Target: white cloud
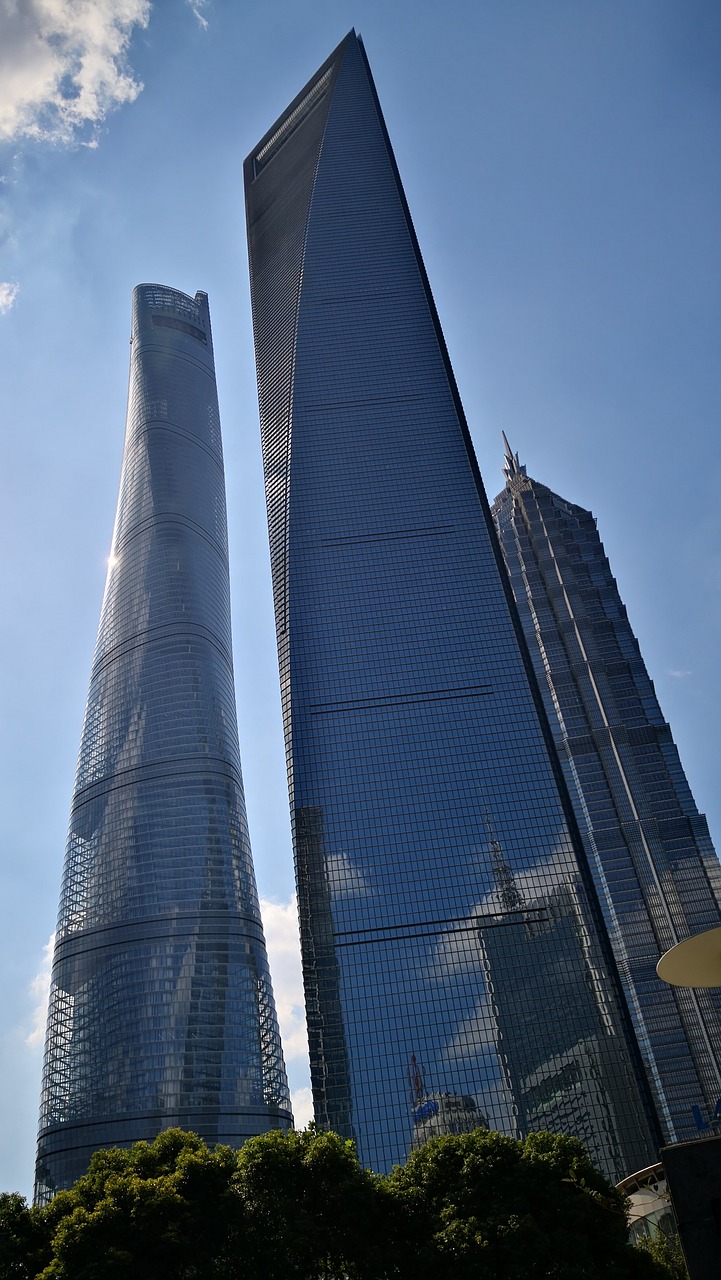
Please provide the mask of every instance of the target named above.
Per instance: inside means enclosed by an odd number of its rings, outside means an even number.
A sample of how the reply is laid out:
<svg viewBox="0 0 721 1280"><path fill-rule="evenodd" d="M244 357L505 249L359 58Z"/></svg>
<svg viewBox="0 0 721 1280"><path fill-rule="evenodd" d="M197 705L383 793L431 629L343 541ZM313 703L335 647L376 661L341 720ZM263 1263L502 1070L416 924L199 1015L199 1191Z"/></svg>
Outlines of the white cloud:
<svg viewBox="0 0 721 1280"><path fill-rule="evenodd" d="M478 932L484 916L505 910L501 889L494 885L469 913L469 928L450 931L441 935L436 945L432 961L426 974L430 978L437 977L439 973L447 975L469 975L483 967L483 954ZM545 902L555 887L575 895L578 875L568 846L560 843L522 871L513 870L513 884L524 904L532 906L540 900Z"/></svg>
<svg viewBox="0 0 721 1280"><path fill-rule="evenodd" d="M361 870L353 864L346 854L340 853L326 857L326 868L329 884L334 894L349 896L367 896L367 888L364 876Z"/></svg>
<svg viewBox="0 0 721 1280"><path fill-rule="evenodd" d="M208 21L201 11L208 6L210 0L188 0L193 13L201 27L206 31L208 27Z"/></svg>
<svg viewBox="0 0 721 1280"><path fill-rule="evenodd" d="M127 66L126 56L134 28L147 26L150 10L149 0L0 0L0 24L4 33L0 50L0 139L10 140L24 137L61 143L76 141L83 131L96 129L111 110L135 100L142 88Z"/></svg>
<svg viewBox="0 0 721 1280"><path fill-rule="evenodd" d="M477 1003L473 1013L461 1024L453 1040L448 1043L443 1053L445 1060L449 1062L459 1061L466 1062L482 1055L484 1050L489 1048L495 1053L497 1042L497 1032L495 1016L488 999L484 998Z"/></svg>
<svg viewBox="0 0 721 1280"><path fill-rule="evenodd" d="M292 1092L291 1097L292 1108L296 1130L305 1129L314 1118L314 1112L312 1096L312 1091L310 1087L302 1087Z"/></svg>
<svg viewBox="0 0 721 1280"><path fill-rule="evenodd" d="M685 679L693 674L693 670L679 669L668 669L666 674L670 677L676 679Z"/></svg>
<svg viewBox="0 0 721 1280"><path fill-rule="evenodd" d="M20 288L19 283L6 281L0 283L0 314L7 314L12 308L18 295Z"/></svg>
<svg viewBox="0 0 721 1280"><path fill-rule="evenodd" d="M289 902L282 904L263 899L260 904L272 976L274 993L286 1065L290 1066L294 1059L300 1059L307 1065L308 1049L300 953L300 944L296 901L294 895Z"/></svg>
<svg viewBox="0 0 721 1280"><path fill-rule="evenodd" d="M25 1044L33 1050L42 1049L44 1042L46 1026L52 964L55 941L54 932L43 950L43 958L41 966L30 985L29 991L35 1002L33 1013L33 1024L32 1029L25 1039Z"/></svg>

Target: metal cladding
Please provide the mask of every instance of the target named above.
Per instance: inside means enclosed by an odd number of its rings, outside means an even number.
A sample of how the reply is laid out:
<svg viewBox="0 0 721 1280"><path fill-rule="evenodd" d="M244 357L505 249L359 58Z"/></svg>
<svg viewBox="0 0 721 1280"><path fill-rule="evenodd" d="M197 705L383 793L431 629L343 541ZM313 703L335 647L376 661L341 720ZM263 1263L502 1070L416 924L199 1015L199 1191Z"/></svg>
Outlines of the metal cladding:
<svg viewBox="0 0 721 1280"><path fill-rule="evenodd" d="M649 1082L666 1142L696 1138L700 1116L712 1114L721 1092L721 992L670 989L655 974L660 954L690 935L721 925L721 873L704 818L697 810L674 743L646 669L591 512L565 500L530 477L506 441L505 486L493 509L517 602L596 885Z"/></svg>
<svg viewBox="0 0 721 1280"><path fill-rule="evenodd" d="M316 1121L356 1139L362 1162L382 1172L403 1160L416 1142L422 1098L459 1100L492 1127L516 1136L538 1128L579 1133L597 1162L613 1179L656 1158L654 1119L581 840L576 825L501 557L436 312L362 44L351 32L245 162L254 333ZM424 1078L421 1102L409 1087L409 1064L416 1063Z"/></svg>
<svg viewBox="0 0 721 1280"><path fill-rule="evenodd" d="M61 895L50 996L35 1189L40 1201L74 1182L96 1148L151 1138L174 1124L236 1147L251 1135L292 1122L247 830L234 700L223 458L207 296L142 284L134 292L129 404L118 508L76 774Z"/></svg>

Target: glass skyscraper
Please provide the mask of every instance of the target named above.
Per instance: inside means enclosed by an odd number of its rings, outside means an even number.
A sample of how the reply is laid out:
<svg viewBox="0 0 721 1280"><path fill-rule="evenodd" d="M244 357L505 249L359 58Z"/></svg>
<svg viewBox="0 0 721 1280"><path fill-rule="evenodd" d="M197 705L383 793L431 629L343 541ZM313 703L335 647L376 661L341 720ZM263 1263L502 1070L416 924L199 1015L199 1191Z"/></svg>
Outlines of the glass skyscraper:
<svg viewBox="0 0 721 1280"><path fill-rule="evenodd" d="M721 873L704 817L698 813L675 747L639 650L591 512L565 500L530 477L506 443L506 485L493 508L516 599L597 888L654 1099L667 1142L698 1137L694 1108L704 1117L721 1095L721 992L671 988L656 977L655 966L662 952L694 933L721 925Z"/></svg>
<svg viewBox="0 0 721 1280"><path fill-rule="evenodd" d="M52 974L38 1141L36 1196L40 1201L76 1180L97 1148L148 1139L173 1124L196 1132L208 1141L240 1145L246 1137L292 1122L247 830L234 698L223 459L207 296L144 284L134 291L129 401L118 507L74 788Z"/></svg>
<svg viewBox="0 0 721 1280"><path fill-rule="evenodd" d="M244 165L261 424L316 1121L356 1139L361 1161L382 1172L422 1142L430 1117L470 1116L512 1135L543 1127L593 1137L593 1154L613 1178L656 1159L655 1121L596 895L520 626L437 316L362 43L351 32L260 142Z"/></svg>

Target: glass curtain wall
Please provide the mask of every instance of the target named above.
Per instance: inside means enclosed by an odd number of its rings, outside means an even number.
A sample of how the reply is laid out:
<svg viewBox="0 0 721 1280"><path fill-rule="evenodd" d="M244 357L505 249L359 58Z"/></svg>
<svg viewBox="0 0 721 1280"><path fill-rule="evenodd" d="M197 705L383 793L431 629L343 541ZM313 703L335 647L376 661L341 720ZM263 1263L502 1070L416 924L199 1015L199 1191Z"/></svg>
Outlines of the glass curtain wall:
<svg viewBox="0 0 721 1280"><path fill-rule="evenodd" d="M721 1094L721 993L671 988L656 977L656 965L662 952L695 933L721 925L721 872L704 817L696 809L669 727L665 721L591 513L531 479L507 445L505 488L492 506L510 576L597 888L657 1110L668 1142L694 1138Z"/></svg>
<svg viewBox="0 0 721 1280"><path fill-rule="evenodd" d="M436 312L362 43L351 32L258 144L244 166L262 436L315 1109L318 1122L356 1139L362 1162L382 1172L407 1158L434 1115L471 1115L510 1135L544 1127L580 1134L603 1169L615 1178L656 1158L654 1122L593 887L523 639Z"/></svg>
<svg viewBox="0 0 721 1280"><path fill-rule="evenodd" d="M42 1201L83 1173L94 1149L148 1139L173 1124L196 1132L209 1142L239 1146L247 1136L293 1123L256 891L243 795L233 683L224 475L208 296L189 297L165 286L141 285L134 291L129 399L118 508L76 774L61 894L50 998L37 1159L36 1197Z"/></svg>

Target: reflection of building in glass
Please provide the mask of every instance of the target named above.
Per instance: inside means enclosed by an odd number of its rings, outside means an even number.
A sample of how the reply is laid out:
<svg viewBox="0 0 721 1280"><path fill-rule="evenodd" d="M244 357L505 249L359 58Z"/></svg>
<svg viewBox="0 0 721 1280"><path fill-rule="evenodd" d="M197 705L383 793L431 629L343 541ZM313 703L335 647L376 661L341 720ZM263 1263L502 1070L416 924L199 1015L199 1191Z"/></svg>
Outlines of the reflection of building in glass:
<svg viewBox="0 0 721 1280"><path fill-rule="evenodd" d="M583 941L569 938L565 964L576 968L574 983L599 975L589 994L591 1033L581 1028L572 1043L600 1036L608 1048L608 1068L588 1085L587 1109L595 1115L606 1168L618 1176L655 1158L655 1146L607 945L598 931L591 883L525 649L436 313L362 44L352 32L248 157L245 170L252 294L273 579L299 892L314 1098L318 1121L356 1136L362 1161L382 1172L405 1158L414 1137L405 1070L413 1052L424 1065L434 1093L472 1099L494 1127L516 1131L507 1070L499 1055L495 1003L508 1021L516 1017L514 967L494 972L490 998L477 916L496 883L483 823L485 811L523 893L551 903L567 884L583 924ZM548 1044L543 1022L554 1018L566 987L548 965L549 983L529 1035L540 1036L529 1071L568 1048ZM605 1117L622 1095L627 1105L611 1136ZM500 905L492 913L502 921L512 909Z"/></svg>
<svg viewBox="0 0 721 1280"><path fill-rule="evenodd" d="M721 875L705 821L696 809L668 725L664 720L591 514L529 478L507 445L506 486L493 508L516 599L594 877L657 1111L668 1141L695 1137L694 1109L701 1103L712 1109L721 1091L721 995L717 992L671 988L656 978L655 966L661 954L681 939L721 923Z"/></svg>
<svg viewBox="0 0 721 1280"><path fill-rule="evenodd" d="M479 1111L476 1102L472 1097L447 1094L429 1094L414 1108L413 1119L413 1133L410 1152L416 1151L432 1138L473 1132L477 1127L489 1128L486 1119Z"/></svg>
<svg viewBox="0 0 721 1280"><path fill-rule="evenodd" d="M518 892L513 910L480 929L491 990L511 972L514 986L512 1007L499 998L497 1005L499 1048L515 1103L519 1135L541 1129L575 1134L583 1141L595 1163L604 1169L620 1166L626 1092L603 1021L602 1007L598 998L599 977L587 943L580 904L570 883L524 902ZM547 992L555 991L556 1003L549 1017ZM500 852L495 848L493 865L500 863Z"/></svg>
<svg viewBox="0 0 721 1280"><path fill-rule="evenodd" d="M408 1074L413 1121L413 1134L409 1154L418 1150L432 1138L469 1133L480 1127L488 1128L487 1118L479 1111L475 1098L448 1093L429 1093L426 1088L425 1073L413 1054Z"/></svg>
<svg viewBox="0 0 721 1280"><path fill-rule="evenodd" d="M324 1128L331 1128L344 1137L353 1137L351 1118L347 1108L350 1086L340 995L340 969L333 947L332 891L329 862L324 856L322 809L309 806L296 810L295 821L296 870L302 947L306 1012L309 1043L314 1045L319 1060L323 1065L323 1087L316 1105L316 1122Z"/></svg>
<svg viewBox="0 0 721 1280"><path fill-rule="evenodd" d="M37 1194L42 1199L82 1174L94 1149L151 1138L172 1124L193 1130L209 1141L239 1145L248 1135L291 1124L290 1109L247 832L234 700L223 463L207 295L191 297L161 286L143 285L134 294L131 370L125 446L116 524L86 710L69 829L51 987L38 1149Z"/></svg>

